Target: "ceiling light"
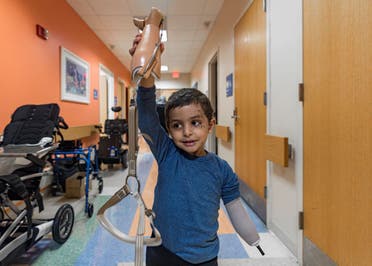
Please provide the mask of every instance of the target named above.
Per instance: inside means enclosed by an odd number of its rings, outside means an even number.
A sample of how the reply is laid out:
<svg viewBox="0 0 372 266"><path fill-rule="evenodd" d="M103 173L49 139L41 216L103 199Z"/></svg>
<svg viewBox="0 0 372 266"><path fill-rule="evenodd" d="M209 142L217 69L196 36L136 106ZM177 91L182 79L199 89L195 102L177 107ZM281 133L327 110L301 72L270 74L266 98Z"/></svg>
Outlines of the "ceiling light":
<svg viewBox="0 0 372 266"><path fill-rule="evenodd" d="M162 72L167 71L168 71L168 66L166 65L161 65L161 70Z"/></svg>
<svg viewBox="0 0 372 266"><path fill-rule="evenodd" d="M161 42L167 42L167 30L160 30L161 38Z"/></svg>

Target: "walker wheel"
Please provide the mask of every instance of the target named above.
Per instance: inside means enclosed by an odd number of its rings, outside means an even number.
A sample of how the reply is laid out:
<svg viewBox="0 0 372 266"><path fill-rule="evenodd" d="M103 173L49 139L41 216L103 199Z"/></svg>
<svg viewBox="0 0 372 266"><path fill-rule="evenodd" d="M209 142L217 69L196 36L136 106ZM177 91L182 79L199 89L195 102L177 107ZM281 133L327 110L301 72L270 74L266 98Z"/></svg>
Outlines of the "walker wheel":
<svg viewBox="0 0 372 266"><path fill-rule="evenodd" d="M91 218L92 217L94 212L94 208L93 204L89 203L88 206L88 217Z"/></svg>
<svg viewBox="0 0 372 266"><path fill-rule="evenodd" d="M63 204L58 210L54 218L54 221L52 227L52 232L53 240L58 243L62 244L67 241L72 231L72 230L74 223L74 211L71 205L69 204Z"/></svg>

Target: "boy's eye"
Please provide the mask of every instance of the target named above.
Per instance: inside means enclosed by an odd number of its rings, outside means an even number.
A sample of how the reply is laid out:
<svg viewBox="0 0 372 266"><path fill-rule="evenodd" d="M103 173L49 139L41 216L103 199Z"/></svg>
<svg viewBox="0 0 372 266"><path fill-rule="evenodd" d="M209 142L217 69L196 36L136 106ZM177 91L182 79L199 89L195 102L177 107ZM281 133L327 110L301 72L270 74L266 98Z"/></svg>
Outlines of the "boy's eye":
<svg viewBox="0 0 372 266"><path fill-rule="evenodd" d="M199 121L194 120L194 121L191 122L193 126L198 127L199 127L203 124Z"/></svg>
<svg viewBox="0 0 372 266"><path fill-rule="evenodd" d="M179 129L182 128L181 124L179 123L172 123L171 126L171 128L175 129Z"/></svg>

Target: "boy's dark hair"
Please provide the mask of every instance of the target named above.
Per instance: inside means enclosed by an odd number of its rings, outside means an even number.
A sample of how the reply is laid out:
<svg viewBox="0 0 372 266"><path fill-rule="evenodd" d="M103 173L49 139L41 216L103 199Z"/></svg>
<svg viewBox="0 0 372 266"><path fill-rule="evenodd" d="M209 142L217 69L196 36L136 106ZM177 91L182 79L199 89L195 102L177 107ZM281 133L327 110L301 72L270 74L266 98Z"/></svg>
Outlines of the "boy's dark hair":
<svg viewBox="0 0 372 266"><path fill-rule="evenodd" d="M207 96L200 91L196 89L188 88L178 90L171 95L166 103L165 108L165 118L167 126L169 122L169 112L176 108L181 107L192 104L200 104L209 122L213 119L214 113L213 109L209 100Z"/></svg>

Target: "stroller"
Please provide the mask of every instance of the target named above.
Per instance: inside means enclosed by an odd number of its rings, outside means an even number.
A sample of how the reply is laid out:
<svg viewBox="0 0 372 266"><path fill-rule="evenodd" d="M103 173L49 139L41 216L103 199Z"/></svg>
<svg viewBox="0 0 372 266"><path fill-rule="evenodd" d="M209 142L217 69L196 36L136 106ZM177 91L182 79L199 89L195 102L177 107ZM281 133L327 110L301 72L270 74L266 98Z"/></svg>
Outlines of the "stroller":
<svg viewBox="0 0 372 266"><path fill-rule="evenodd" d="M37 206L39 212L44 211L43 199L39 187L48 158L59 145L53 143L53 139L58 133L60 128L66 128L67 126L59 115L59 106L55 104L45 104L41 105L25 105L18 107L11 117L11 122L5 127L0 157L0 265L9 265L10 261L26 251L38 241L52 231L53 240L62 245L69 237L74 223L74 211L71 205L65 204L58 208L54 218L48 219L33 219L33 213Z"/></svg>
<svg viewBox="0 0 372 266"><path fill-rule="evenodd" d="M101 165L101 163L108 164L111 168L113 164L121 163L123 168L126 169L128 166L127 161L127 157L128 149L122 146L127 143L123 140L123 135L128 135L128 124L126 119L106 119L105 122L104 136L100 136L99 142L98 157L98 164ZM123 109L119 106L116 106L111 108L112 111L118 113ZM101 132L102 134L102 130L101 126L97 126Z"/></svg>

